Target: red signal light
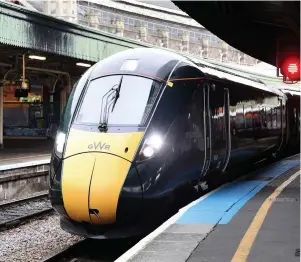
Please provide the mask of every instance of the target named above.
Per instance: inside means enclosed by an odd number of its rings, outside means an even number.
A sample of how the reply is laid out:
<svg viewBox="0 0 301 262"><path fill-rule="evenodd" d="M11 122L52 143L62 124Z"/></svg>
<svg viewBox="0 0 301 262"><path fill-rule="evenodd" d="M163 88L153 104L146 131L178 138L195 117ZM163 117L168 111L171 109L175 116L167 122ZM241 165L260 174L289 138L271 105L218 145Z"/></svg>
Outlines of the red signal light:
<svg viewBox="0 0 301 262"><path fill-rule="evenodd" d="M290 63L288 66L288 73L293 74L298 72L298 65L295 63Z"/></svg>
<svg viewBox="0 0 301 262"><path fill-rule="evenodd" d="M285 77L289 78L292 81L300 81L300 58L296 57L291 57L284 59L284 60L281 66L281 74Z"/></svg>

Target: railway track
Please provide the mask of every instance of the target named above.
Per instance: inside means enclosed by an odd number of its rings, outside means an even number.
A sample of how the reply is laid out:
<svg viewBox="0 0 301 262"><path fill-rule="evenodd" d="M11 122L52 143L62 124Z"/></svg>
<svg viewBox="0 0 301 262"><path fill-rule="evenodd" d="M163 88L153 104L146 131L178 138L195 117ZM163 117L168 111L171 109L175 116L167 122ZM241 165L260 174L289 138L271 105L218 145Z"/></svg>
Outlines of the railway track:
<svg viewBox="0 0 301 262"><path fill-rule="evenodd" d="M53 210L48 199L48 193L44 193L39 195L38 195L13 201L5 202L7 203L0 204L0 231L4 230L17 225L31 218L47 213L51 212Z"/></svg>

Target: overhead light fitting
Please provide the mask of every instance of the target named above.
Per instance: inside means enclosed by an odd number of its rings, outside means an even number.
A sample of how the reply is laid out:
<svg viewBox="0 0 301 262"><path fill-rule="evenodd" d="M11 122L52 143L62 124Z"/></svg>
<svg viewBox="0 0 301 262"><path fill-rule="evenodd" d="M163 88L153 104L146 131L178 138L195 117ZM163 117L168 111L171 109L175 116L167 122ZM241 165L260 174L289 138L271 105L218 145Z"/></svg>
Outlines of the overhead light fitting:
<svg viewBox="0 0 301 262"><path fill-rule="evenodd" d="M30 60L31 59L42 60L46 60L46 57L34 55L29 55Z"/></svg>
<svg viewBox="0 0 301 262"><path fill-rule="evenodd" d="M81 63L76 63L77 66L87 67L91 67L91 64Z"/></svg>

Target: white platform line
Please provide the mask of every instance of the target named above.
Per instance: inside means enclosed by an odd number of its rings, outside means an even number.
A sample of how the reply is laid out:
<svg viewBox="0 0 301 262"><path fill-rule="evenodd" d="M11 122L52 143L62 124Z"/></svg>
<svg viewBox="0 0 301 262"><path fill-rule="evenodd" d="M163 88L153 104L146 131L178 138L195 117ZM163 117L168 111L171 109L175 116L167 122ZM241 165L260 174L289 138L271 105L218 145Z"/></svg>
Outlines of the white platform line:
<svg viewBox="0 0 301 262"><path fill-rule="evenodd" d="M47 164L50 164L50 157L47 157L47 159L35 160L25 162L21 162L17 163L9 164L0 165L0 171L3 171L13 169L22 168L31 166L35 166Z"/></svg>
<svg viewBox="0 0 301 262"><path fill-rule="evenodd" d="M116 258L115 262L125 262L130 260L131 259L139 252L149 243L160 234L166 230L169 226L173 224L191 207L202 201L208 197L212 194L218 191L230 183L226 183L212 191L211 191L203 196L187 205L179 210L180 211L170 218L155 230L148 235L131 248L117 259Z"/></svg>

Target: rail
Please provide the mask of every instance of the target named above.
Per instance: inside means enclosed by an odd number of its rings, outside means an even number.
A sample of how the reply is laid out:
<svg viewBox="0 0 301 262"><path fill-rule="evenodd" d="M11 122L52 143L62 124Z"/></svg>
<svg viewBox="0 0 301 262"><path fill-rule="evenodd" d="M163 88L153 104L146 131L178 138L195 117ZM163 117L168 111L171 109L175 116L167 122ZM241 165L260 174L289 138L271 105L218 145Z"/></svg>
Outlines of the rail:
<svg viewBox="0 0 301 262"><path fill-rule="evenodd" d="M4 230L17 225L31 218L44 214L51 212L54 209L50 205L48 198L47 193L46 193L17 200L7 202L0 204L0 230Z"/></svg>

